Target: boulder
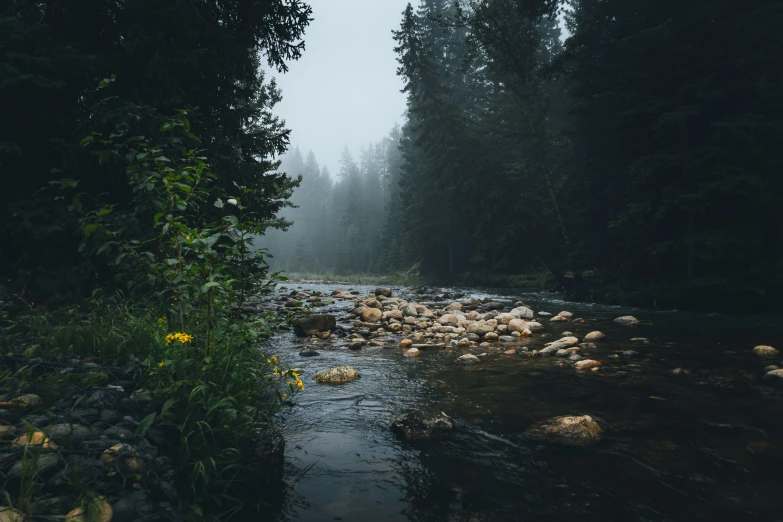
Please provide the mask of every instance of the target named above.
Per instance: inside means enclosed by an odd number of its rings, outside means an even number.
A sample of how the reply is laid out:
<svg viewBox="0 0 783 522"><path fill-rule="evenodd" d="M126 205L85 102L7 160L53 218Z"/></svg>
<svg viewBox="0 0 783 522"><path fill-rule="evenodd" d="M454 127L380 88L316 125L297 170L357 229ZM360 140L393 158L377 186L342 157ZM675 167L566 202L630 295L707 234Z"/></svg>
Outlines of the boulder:
<svg viewBox="0 0 783 522"><path fill-rule="evenodd" d="M574 367L578 370L585 370L600 367L600 362L590 359L584 359L586 360L581 360L575 363Z"/></svg>
<svg viewBox="0 0 783 522"><path fill-rule="evenodd" d="M511 336L500 336L498 340L503 343L514 343L518 341L517 337Z"/></svg>
<svg viewBox="0 0 783 522"><path fill-rule="evenodd" d="M399 310L390 310L384 312L383 315L384 318L391 320L391 319L401 321L404 319L403 313Z"/></svg>
<svg viewBox="0 0 783 522"><path fill-rule="evenodd" d="M311 348L305 348L305 349L299 352L299 355L303 357L309 357L321 355L317 351Z"/></svg>
<svg viewBox="0 0 783 522"><path fill-rule="evenodd" d="M462 364L475 364L480 362L480 359L474 355L470 354L466 354L457 358L457 363Z"/></svg>
<svg viewBox="0 0 783 522"><path fill-rule="evenodd" d="M416 357L420 356L420 350L417 348L411 348L409 349L403 353L403 356L408 357Z"/></svg>
<svg viewBox="0 0 783 522"><path fill-rule="evenodd" d="M413 345L413 341L410 339L404 339L399 343L399 347L402 348L409 348Z"/></svg>
<svg viewBox="0 0 783 522"><path fill-rule="evenodd" d="M381 310L382 306L381 302L376 299L372 298L367 300L364 303L366 307L371 308L377 308Z"/></svg>
<svg viewBox="0 0 783 522"><path fill-rule="evenodd" d="M584 341L587 342L595 341L605 339L605 334L599 331L594 331L589 333L584 337Z"/></svg>
<svg viewBox="0 0 783 522"><path fill-rule="evenodd" d="M382 319L383 313L380 309L376 308L365 308L361 313L361 320L364 322L374 323Z"/></svg>
<svg viewBox="0 0 783 522"><path fill-rule="evenodd" d="M486 341L496 341L499 339L499 335L497 333L493 332L489 332L484 335L483 339Z"/></svg>
<svg viewBox="0 0 783 522"><path fill-rule="evenodd" d="M770 356L774 356L778 354L778 350L770 346L760 345L753 348L754 354L765 357Z"/></svg>
<svg viewBox="0 0 783 522"><path fill-rule="evenodd" d="M635 317L631 316L622 316L614 319L613 321L616 323L629 326L638 324L640 322Z"/></svg>
<svg viewBox="0 0 783 522"><path fill-rule="evenodd" d="M602 437L602 430L592 417L588 415L581 416L561 416L537 423L532 426L525 431L525 436L538 440L571 445L587 445L600 441Z"/></svg>
<svg viewBox="0 0 783 522"><path fill-rule="evenodd" d="M564 317L568 319L572 318L573 317L573 313L568 311L562 311L558 313L558 316Z"/></svg>
<svg viewBox="0 0 783 522"><path fill-rule="evenodd" d="M429 419L419 410L413 410L408 412L403 413L395 418L390 427L391 431L408 440L437 437L447 435L453 431L453 423L444 415Z"/></svg>
<svg viewBox="0 0 783 522"><path fill-rule="evenodd" d="M419 313L415 304L411 303L409 303L402 308L402 313L403 311L404 316L408 317L408 316L416 318L419 314Z"/></svg>
<svg viewBox="0 0 783 522"><path fill-rule="evenodd" d="M454 310L458 311L462 311L464 307L463 306L462 304L458 302L454 302L449 305L444 309L447 311L454 311Z"/></svg>
<svg viewBox="0 0 783 522"><path fill-rule="evenodd" d="M559 315L555 316L550 319L550 322L566 322L568 319L566 317Z"/></svg>
<svg viewBox="0 0 783 522"><path fill-rule="evenodd" d="M312 379L323 384L341 384L350 382L360 378L359 372L350 366L341 366L318 372Z"/></svg>
<svg viewBox="0 0 783 522"><path fill-rule="evenodd" d="M307 336L315 334L319 332L335 330L337 324L336 317L331 314L313 314L303 318L298 319L293 322L294 329L297 335L303 336Z"/></svg>
<svg viewBox="0 0 783 522"><path fill-rule="evenodd" d="M392 289L387 287L377 287L373 293L377 296L391 297L392 295Z"/></svg>

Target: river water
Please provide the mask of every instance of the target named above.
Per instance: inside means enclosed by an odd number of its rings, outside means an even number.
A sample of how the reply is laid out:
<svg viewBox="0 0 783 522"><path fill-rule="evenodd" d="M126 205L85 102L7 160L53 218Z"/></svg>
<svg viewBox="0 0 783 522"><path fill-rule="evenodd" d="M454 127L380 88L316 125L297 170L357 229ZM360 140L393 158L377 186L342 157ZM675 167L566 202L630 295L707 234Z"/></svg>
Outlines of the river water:
<svg viewBox="0 0 783 522"><path fill-rule="evenodd" d="M305 391L296 395L294 406L280 414L286 442L286 494L277 521L564 521L783 520L783 390L761 382L765 365L780 364L783 356L763 360L750 351L758 344L783 346L783 318L778 315L731 315L649 311L561 301L544 294L500 295L477 290L449 288L438 291L510 302L521 300L535 310L557 313L565 309L589 321L585 324L543 322L549 335L538 334L523 345L535 350L569 330L581 339L588 331L601 330L609 337L588 355L602 363L600 371L579 373L556 358L510 356L494 349L476 366L459 366L453 361L467 349L424 350L419 358L405 358L399 348L366 347L350 352L343 341L316 347L319 357L299 357L306 342L288 332L274 337L264 349L304 372ZM520 434L533 423L556 415L592 415L604 428L604 440L591 447L570 447L525 440ZM413 407L434 414L443 412L454 420L457 430L452 438L414 443L402 441L388 430L396 414ZM319 385L311 380L316 371L349 364L361 372L361 380L339 386ZM366 295L372 287L294 283L290 288L327 292L351 289ZM355 305L348 300L317 310L342 317ZM611 322L614 317L630 314L641 320L640 326L626 327ZM631 337L649 337L650 343L630 342ZM632 356L609 357L627 350L639 352ZM690 374L671 375L674 368L685 368ZM407 296L404 288L394 288L395 296Z"/></svg>

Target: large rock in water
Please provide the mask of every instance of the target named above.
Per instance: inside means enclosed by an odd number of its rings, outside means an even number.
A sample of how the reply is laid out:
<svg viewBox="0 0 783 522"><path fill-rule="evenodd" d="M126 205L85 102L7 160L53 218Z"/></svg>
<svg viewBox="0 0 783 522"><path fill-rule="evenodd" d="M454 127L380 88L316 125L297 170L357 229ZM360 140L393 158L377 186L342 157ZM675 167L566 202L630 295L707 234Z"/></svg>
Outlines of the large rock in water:
<svg viewBox="0 0 783 522"><path fill-rule="evenodd" d="M435 437L446 435L453 431L453 424L448 418L442 415L428 420L420 410L413 410L404 413L395 418L390 427L391 431L408 440Z"/></svg>
<svg viewBox="0 0 783 522"><path fill-rule="evenodd" d="M462 364L476 364L481 362L481 361L477 356L470 354L466 354L457 358L457 363Z"/></svg>
<svg viewBox="0 0 783 522"><path fill-rule="evenodd" d="M511 310L509 313L517 316L522 319L534 319L534 311L528 307L524 306L520 306Z"/></svg>
<svg viewBox="0 0 783 522"><path fill-rule="evenodd" d="M778 369L767 372L763 377L763 380L772 383L783 384L783 369Z"/></svg>
<svg viewBox="0 0 783 522"><path fill-rule="evenodd" d="M350 366L341 366L318 372L313 378L314 381L325 384L341 384L350 382L360 378L359 372Z"/></svg>
<svg viewBox="0 0 783 522"><path fill-rule="evenodd" d="M392 289L387 287L377 287L374 292L376 296L392 297Z"/></svg>
<svg viewBox="0 0 783 522"><path fill-rule="evenodd" d="M525 436L530 438L552 442L571 445L587 445L601 440L602 436L602 430L592 417L588 415L582 416L562 416L536 423L525 431Z"/></svg>
<svg viewBox="0 0 783 522"><path fill-rule="evenodd" d="M614 319L613 321L620 324L629 326L638 324L640 322L635 317L631 316L622 316Z"/></svg>
<svg viewBox="0 0 783 522"><path fill-rule="evenodd" d="M334 315L328 314L312 314L310 316L295 320L293 323L294 329L297 335L304 336L312 335L318 332L334 330L336 327L336 319Z"/></svg>
<svg viewBox="0 0 783 522"><path fill-rule="evenodd" d="M383 313L380 309L376 308L365 308L361 313L361 320L364 322L374 323L382 319Z"/></svg>
<svg viewBox="0 0 783 522"><path fill-rule="evenodd" d="M753 351L756 355L763 356L774 356L778 354L778 350L773 347L764 345L761 345L754 347Z"/></svg>

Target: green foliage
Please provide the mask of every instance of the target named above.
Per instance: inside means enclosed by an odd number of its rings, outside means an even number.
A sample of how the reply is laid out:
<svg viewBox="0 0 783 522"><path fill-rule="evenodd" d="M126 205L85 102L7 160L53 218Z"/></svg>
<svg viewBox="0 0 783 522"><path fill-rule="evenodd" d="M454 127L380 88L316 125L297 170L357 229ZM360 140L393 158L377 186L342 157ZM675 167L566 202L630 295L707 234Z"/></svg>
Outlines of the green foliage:
<svg viewBox="0 0 783 522"><path fill-rule="evenodd" d="M271 334L264 317L243 313L242 307L250 297L274 284L268 276L265 250L254 247L252 239L263 231L263 221L244 204L256 191L238 184L227 199L215 198L215 178L191 129L186 110L173 117L157 117L160 138L154 139L133 135L124 122L108 137L95 132L82 141L84 146L92 148L97 159L112 160L122 172L134 197L126 205L102 204L99 197L76 192L77 196L94 203L73 208L80 216L85 248L117 266L120 277L128 283L128 292L143 295L145 311L135 318L136 309L128 307L131 328L122 332L127 335L138 335L137 322L145 325L144 334L153 326L156 338L139 350L121 346L143 369L142 382L159 408L159 417L175 426L179 436L175 461L180 481L202 511L236 504L233 490L248 462L256 422L269 420L285 396L304 386L295 373L280 370L275 357L266 358L258 352L259 343ZM154 234L139 236L127 223L148 219L153 223ZM69 179L53 183L62 198L71 199L76 186ZM288 386L286 395L278 391L279 386ZM140 430L155 419L148 416Z"/></svg>

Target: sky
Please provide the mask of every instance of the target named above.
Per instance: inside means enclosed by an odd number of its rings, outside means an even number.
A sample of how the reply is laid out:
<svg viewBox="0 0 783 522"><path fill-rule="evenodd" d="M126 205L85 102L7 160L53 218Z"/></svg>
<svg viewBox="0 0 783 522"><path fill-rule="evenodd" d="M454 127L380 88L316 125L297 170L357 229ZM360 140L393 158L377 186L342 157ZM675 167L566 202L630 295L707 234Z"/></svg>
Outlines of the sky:
<svg viewBox="0 0 783 522"><path fill-rule="evenodd" d="M327 165L333 177L339 170L339 160L342 150L347 146L355 158L361 146L380 141L398 123L402 124L406 98L400 91L403 82L396 75L397 65L391 31L398 28L408 0L309 0L314 18L305 34L306 49L300 61L290 62L288 73L273 73L282 91L283 100L275 108L275 113L286 121L287 127L292 130L291 147L298 146L304 156L311 149L321 165Z"/></svg>

